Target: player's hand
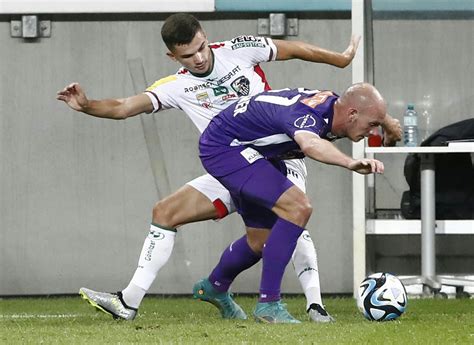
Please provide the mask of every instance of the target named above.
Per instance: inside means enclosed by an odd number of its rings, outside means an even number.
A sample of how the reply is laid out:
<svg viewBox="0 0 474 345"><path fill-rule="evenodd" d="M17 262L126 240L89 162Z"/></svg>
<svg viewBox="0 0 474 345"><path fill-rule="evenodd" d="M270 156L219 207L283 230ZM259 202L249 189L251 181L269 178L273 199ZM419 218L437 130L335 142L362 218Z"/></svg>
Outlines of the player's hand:
<svg viewBox="0 0 474 345"><path fill-rule="evenodd" d="M68 106L77 111L84 111L86 108L89 102L84 92L81 87L78 83L72 83L67 86L62 90L57 92L57 99L65 102Z"/></svg>
<svg viewBox="0 0 474 345"><path fill-rule="evenodd" d="M356 35L352 34L350 42L349 45L346 49L342 54L347 61L348 64L352 61L355 55L359 45L361 39L361 35Z"/></svg>
<svg viewBox="0 0 474 345"><path fill-rule="evenodd" d="M395 146L397 141L401 141L403 132L402 133L402 128L399 120L392 118L390 118L385 121L383 125L384 133L383 145L388 147L389 146Z"/></svg>
<svg viewBox="0 0 474 345"><path fill-rule="evenodd" d="M358 173L363 174L377 173L382 174L384 171L384 164L380 161L373 159L363 158L365 159L361 159L355 160L349 165L349 169Z"/></svg>

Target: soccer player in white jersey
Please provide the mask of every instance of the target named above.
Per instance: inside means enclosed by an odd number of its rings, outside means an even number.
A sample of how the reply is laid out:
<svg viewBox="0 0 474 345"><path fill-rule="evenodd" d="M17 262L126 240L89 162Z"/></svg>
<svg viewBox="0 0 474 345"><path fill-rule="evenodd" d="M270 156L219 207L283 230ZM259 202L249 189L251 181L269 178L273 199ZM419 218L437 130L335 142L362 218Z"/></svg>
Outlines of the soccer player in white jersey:
<svg viewBox="0 0 474 345"><path fill-rule="evenodd" d="M97 117L115 119L123 119L143 113L151 113L173 108L181 109L186 113L201 132L215 115L243 96L252 95L270 88L259 64L270 61L296 59L333 65L341 68L347 66L354 57L359 40L353 37L347 49L342 53L332 52L307 43L241 35L229 41L209 44L206 35L199 22L192 15L180 13L168 17L162 28L162 37L169 50L168 56L182 65L178 72L156 82L143 93L126 98L94 100L88 99L79 84L73 83L58 92L57 99L66 102L72 109ZM132 320L136 315L139 305L159 272L171 255L178 226L202 220L222 218L235 210L228 191L210 175L204 175L189 182L174 193L157 203L153 208L152 221L148 235L145 240L136 271L127 287L116 294L103 293L84 288L80 290L81 295L93 305L117 318ZM323 312L316 253L308 231L304 231L299 240L293 258L293 263L307 299L307 309L311 319L317 322L326 322L331 320L330 316ZM247 227L246 235L231 245L239 251L230 251L228 247L222 255L229 258L235 267L223 267L231 271L239 271L258 261L269 230ZM246 315L226 291L222 292L207 284L201 298L218 306L224 318L245 319ZM304 191L305 187L306 169L302 160L286 161L291 181ZM387 116L385 123L386 145L401 139L401 129L398 121ZM156 242L156 235L163 239Z"/></svg>

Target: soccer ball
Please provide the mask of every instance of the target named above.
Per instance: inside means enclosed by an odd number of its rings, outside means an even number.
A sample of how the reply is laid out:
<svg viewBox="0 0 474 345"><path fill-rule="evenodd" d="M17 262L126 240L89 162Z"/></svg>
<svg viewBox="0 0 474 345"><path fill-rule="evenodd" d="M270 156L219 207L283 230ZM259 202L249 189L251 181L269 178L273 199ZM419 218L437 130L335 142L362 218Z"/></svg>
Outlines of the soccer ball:
<svg viewBox="0 0 474 345"><path fill-rule="evenodd" d="M394 275L387 273L376 273L368 276L360 285L358 292L357 304L359 309L368 320L384 321L396 319L403 314L407 306L407 296L405 288L401 281Z"/></svg>

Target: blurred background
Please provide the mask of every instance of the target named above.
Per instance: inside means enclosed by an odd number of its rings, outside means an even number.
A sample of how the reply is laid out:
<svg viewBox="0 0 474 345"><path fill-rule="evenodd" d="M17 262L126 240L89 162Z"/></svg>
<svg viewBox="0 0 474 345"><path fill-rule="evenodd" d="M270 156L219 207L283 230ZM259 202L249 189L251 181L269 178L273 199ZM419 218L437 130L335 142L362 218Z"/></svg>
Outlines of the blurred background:
<svg viewBox="0 0 474 345"><path fill-rule="evenodd" d="M160 32L164 19L173 12L189 11L199 19L211 42L230 39L241 34L258 35L260 19L269 19L269 13L285 13L288 18L297 18L297 34L284 39L306 41L325 48L342 52L348 45L351 34L351 1L218 1L165 1L157 8L143 0L136 2L102 2L102 7L94 3L63 0L61 8L24 5L22 1L4 1L0 5L0 263L0 295L63 294L76 293L82 285L102 291L117 291L125 287L133 274L151 219L151 211L158 198L140 117L119 121L103 120L75 112L55 99L56 92L71 82L79 82L92 99L127 97L135 93L127 61L141 57L148 84L175 72L180 67L166 56L167 49L161 40ZM474 117L474 6L472 1L373 1L373 76L375 85L387 100L389 113L401 121L408 103L414 104L419 116L421 137L456 121ZM315 210L308 227L318 251L322 292L334 294L352 292L352 179L349 171L308 161L309 180L308 192ZM233 215L219 222L211 221L184 226L179 231L173 255L156 280L150 292L188 294L195 281L207 275L217 262L223 249L245 232L239 216ZM203 172L197 153L198 132L182 111L168 111L154 115L164 155L164 162L172 192ZM261 65L272 88L297 87L329 89L341 94L352 81L351 66L344 69L298 61L286 61ZM394 235L390 236L371 236L367 248L371 260L367 271L388 271L398 274L418 274L420 269L419 235ZM442 235L437 237L437 270L441 273L474 273L474 235ZM399 211L402 192L408 189L403 173L404 155L392 155L385 160L385 174L376 178L376 208ZM29 38L15 37L12 21L21 21L24 14L37 15L39 20L49 22L50 37ZM233 292L258 292L260 269L259 265L239 276L233 287ZM283 292L300 293L301 289L290 264L283 283ZM342 140L335 144L349 155L352 149L350 141Z"/></svg>

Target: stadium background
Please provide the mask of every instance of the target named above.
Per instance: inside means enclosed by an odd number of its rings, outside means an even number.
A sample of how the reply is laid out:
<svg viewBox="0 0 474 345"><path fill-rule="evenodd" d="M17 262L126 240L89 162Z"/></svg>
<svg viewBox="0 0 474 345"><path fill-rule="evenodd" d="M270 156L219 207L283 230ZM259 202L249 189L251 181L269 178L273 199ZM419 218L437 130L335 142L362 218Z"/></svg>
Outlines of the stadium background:
<svg viewBox="0 0 474 345"><path fill-rule="evenodd" d="M126 60L142 57L148 83L174 72L179 67L165 56L166 49L159 34L166 13L39 14L52 22L52 37L29 41L10 37L10 20L21 17L0 7L0 126L0 295L59 294L76 293L80 286L113 291L125 287L135 268L157 195L140 119L136 117L123 121L102 120L75 113L55 99L56 91L73 81L80 82L91 98L119 97L135 94ZM427 1L413 8L390 7L389 1L374 1L374 69L375 84L387 100L390 113L400 120L407 103L423 104L424 95L432 98L433 129L474 116L473 6L471 1ZM341 169L308 162L309 178L308 193L313 202L314 214L308 226L318 250L322 290L326 293L350 293L352 289L352 219L351 174ZM215 1L216 10L192 10L201 21L211 41L228 39L241 34L257 35L257 18L268 17L268 12L288 11L287 16L299 18L299 35L287 38L306 41L340 52L347 46L351 32L349 1L295 1L290 9L283 7L289 2L241 1L236 5L229 1ZM218 223L210 222L189 225L180 230L173 255L154 283L150 293L189 293L194 282L209 272L228 243L241 236L243 230L240 218L234 215ZM155 115L171 191L203 172L197 155L198 132L184 114L176 110ZM272 88L304 86L342 92L351 82L351 70L295 61L270 63L262 66ZM371 249L378 255L375 270L389 270L397 274L415 274L419 272L419 236L373 238ZM438 272L443 273L471 273L474 266L473 236L438 236ZM377 207L399 208L401 193L408 188L402 173L404 155L385 160L386 172L377 182ZM257 267L239 276L233 288L236 292L257 292L261 267ZM284 292L301 292L290 266L282 286ZM351 152L351 142L341 141L336 145L346 152Z"/></svg>

